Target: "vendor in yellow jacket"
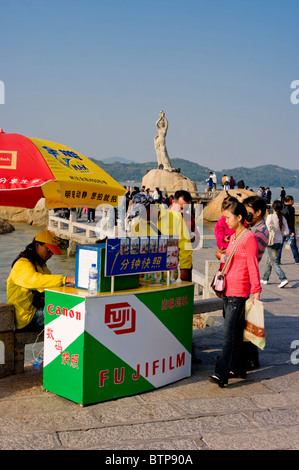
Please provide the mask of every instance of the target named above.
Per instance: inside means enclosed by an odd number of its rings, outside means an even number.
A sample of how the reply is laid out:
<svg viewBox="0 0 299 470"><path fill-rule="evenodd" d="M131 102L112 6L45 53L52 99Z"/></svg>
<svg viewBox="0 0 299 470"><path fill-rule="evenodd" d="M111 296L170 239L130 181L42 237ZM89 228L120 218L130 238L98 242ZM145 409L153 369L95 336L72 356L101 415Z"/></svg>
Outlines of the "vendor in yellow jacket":
<svg viewBox="0 0 299 470"><path fill-rule="evenodd" d="M162 205L154 204L151 196L138 193L133 197L131 210L128 214L128 220L132 219L131 236L142 236L173 235L179 237L179 256L180 278L184 281L191 281L192 275L192 247L190 239L190 235L187 227L180 212L174 212L164 209Z"/></svg>
<svg viewBox="0 0 299 470"><path fill-rule="evenodd" d="M18 256L13 262L11 271L7 281L7 303L14 305L15 309L16 327L25 331L41 331L44 326L44 289L62 286L66 284L74 284L75 280L74 276L69 277L64 275L52 275L46 264L53 254L62 254L58 246L57 239L53 233L47 230L38 233L32 242Z"/></svg>

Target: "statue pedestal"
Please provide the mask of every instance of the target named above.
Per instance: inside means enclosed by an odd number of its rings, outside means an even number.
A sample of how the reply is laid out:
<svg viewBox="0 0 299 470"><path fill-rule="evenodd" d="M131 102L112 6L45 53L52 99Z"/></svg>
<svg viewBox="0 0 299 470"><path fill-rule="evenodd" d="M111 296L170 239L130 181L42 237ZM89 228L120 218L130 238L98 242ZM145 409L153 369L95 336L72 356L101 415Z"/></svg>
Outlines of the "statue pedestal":
<svg viewBox="0 0 299 470"><path fill-rule="evenodd" d="M153 190L157 187L162 191L167 191L168 195L172 194L176 191L182 189L191 192L197 191L197 187L196 184L179 172L166 170L154 169L148 172L142 179L142 185Z"/></svg>

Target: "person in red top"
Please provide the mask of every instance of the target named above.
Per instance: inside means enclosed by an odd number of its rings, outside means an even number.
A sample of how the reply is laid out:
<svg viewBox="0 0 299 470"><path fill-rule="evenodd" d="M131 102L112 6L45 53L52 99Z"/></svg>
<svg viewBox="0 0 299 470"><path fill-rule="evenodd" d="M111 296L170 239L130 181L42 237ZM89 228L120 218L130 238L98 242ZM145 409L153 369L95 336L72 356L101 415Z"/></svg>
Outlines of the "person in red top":
<svg viewBox="0 0 299 470"><path fill-rule="evenodd" d="M226 222L226 218L223 214L217 222L215 226L214 232L216 240L216 243L219 249L225 251L229 243L230 238L235 232L235 230L229 228Z"/></svg>
<svg viewBox="0 0 299 470"><path fill-rule="evenodd" d="M221 261L224 262L224 256L228 256L233 248L239 237L242 236L232 258L226 274L226 286L223 297L224 324L223 331L223 346L221 355L217 360L214 375L210 376L210 381L216 383L221 387L227 384L230 376L246 378L246 370L243 343L243 334L245 319L245 303L249 296L253 294L253 300L259 300L261 291L258 261L258 244L255 235L245 227L244 223L247 216L247 212L245 206L241 203L237 201L232 201L223 212L227 223L230 228L235 230L235 234L231 236L228 246L226 250L226 255L222 255Z"/></svg>
<svg viewBox="0 0 299 470"><path fill-rule="evenodd" d="M235 233L235 229L230 229L227 224L225 216L224 217L223 212L228 204L233 201L237 201L236 197L226 196L222 202L221 209L222 215L215 225L214 233L216 240L217 250L219 254L219 260L221 255L225 254L229 243L230 237ZM220 269L222 269L225 263L220 263Z"/></svg>

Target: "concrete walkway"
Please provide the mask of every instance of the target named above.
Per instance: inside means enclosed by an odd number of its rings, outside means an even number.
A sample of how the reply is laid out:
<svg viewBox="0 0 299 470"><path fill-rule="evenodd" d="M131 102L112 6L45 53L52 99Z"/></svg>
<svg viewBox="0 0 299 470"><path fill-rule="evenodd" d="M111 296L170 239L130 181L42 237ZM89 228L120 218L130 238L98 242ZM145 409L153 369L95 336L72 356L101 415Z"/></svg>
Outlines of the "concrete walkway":
<svg viewBox="0 0 299 470"><path fill-rule="evenodd" d="M191 377L154 391L82 408L78 405L42 389L42 369L36 371L28 364L24 375L12 376L0 380L0 449L13 450L29 449L50 450L71 450L104 449L118 451L122 450L185 451L228 449L275 449L292 450L299 449L299 364L299 311L298 307L299 265L294 265L290 250L284 250L282 267L285 271L290 282L284 289L277 289L278 280L274 272L269 284L263 287L262 299L265 305L266 347L260 354L261 367L257 370L250 372L245 380L235 379L222 389L208 381L208 377L214 370L215 359L221 349L221 325L193 331L196 355L203 362L193 365ZM214 258L214 249L204 249L194 254L194 267L200 272L203 260ZM261 272L265 265L262 259Z"/></svg>

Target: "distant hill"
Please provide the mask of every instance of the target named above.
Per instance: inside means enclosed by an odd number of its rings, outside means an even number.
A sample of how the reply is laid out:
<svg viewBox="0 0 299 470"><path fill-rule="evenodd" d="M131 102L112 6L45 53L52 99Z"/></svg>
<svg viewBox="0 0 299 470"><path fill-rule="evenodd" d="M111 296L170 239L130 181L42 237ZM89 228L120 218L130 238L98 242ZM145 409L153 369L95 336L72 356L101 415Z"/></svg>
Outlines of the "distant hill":
<svg viewBox="0 0 299 470"><path fill-rule="evenodd" d="M282 186L289 187L299 187L299 170L292 170L283 168L276 165L263 165L254 168L238 167L216 171L217 179L218 183L220 183L223 175L233 176L236 181L244 180L246 186L252 187L267 186L278 187ZM148 171L157 167L157 161L143 163L131 162L120 157L113 157L110 159L104 159L103 161L91 159L115 179L120 182L131 181L141 182L143 177ZM200 184L205 184L210 172L211 168L202 166L194 162L179 158L170 159L173 167L180 168L182 174L194 181Z"/></svg>
<svg viewBox="0 0 299 470"><path fill-rule="evenodd" d="M219 175L219 179L224 174L235 177L234 178L238 181L243 178L245 185L256 187L262 186L267 187L267 186L271 187L299 187L299 170L294 170L286 169L276 165L263 165L252 168L238 167L231 169L224 169Z"/></svg>
<svg viewBox="0 0 299 470"><path fill-rule="evenodd" d="M103 160L102 160L105 164L109 164L113 163L118 162L126 164L134 163L134 160L128 160L124 158L116 156L112 157L110 157Z"/></svg>

